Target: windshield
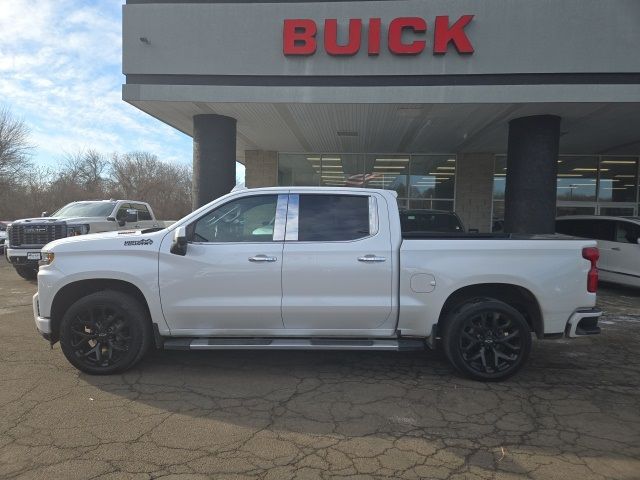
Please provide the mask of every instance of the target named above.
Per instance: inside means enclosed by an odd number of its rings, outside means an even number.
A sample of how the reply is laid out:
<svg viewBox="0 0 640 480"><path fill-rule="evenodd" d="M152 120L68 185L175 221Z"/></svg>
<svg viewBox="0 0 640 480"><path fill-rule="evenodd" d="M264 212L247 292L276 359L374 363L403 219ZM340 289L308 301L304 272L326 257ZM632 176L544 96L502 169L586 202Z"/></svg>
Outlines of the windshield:
<svg viewBox="0 0 640 480"><path fill-rule="evenodd" d="M105 217L112 213L115 206L115 202L76 202L67 205L52 214L51 216L60 218L83 217Z"/></svg>

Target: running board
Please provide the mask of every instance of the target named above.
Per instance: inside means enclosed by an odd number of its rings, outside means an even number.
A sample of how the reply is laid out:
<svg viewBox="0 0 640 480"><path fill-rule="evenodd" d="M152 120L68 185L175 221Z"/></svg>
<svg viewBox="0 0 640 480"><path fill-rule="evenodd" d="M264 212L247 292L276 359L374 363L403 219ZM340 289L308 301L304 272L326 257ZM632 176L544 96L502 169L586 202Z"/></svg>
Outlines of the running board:
<svg viewBox="0 0 640 480"><path fill-rule="evenodd" d="M282 338L164 338L164 348L171 350L307 350L380 350L391 351L424 350L426 345L423 339L332 339L320 338L314 339Z"/></svg>

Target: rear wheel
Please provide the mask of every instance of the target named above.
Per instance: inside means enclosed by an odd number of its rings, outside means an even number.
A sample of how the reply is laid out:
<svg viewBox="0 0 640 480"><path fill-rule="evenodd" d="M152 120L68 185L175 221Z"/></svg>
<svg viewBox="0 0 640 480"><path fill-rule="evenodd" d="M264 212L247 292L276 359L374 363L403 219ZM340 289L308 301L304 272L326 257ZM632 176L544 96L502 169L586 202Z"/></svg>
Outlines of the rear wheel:
<svg viewBox="0 0 640 480"><path fill-rule="evenodd" d="M446 320L443 342L444 350L448 359L458 371L472 379L486 381L501 381L513 375L526 363L531 351L531 330L526 320L520 312L503 302L493 299L480 299L462 305L452 312Z"/></svg>
<svg viewBox="0 0 640 480"><path fill-rule="evenodd" d="M17 273L24 279L32 281L37 279L38 270L37 266L23 265L15 265L14 267Z"/></svg>
<svg viewBox="0 0 640 480"><path fill-rule="evenodd" d="M119 291L104 291L91 294L75 302L64 315L60 327L60 342L62 350L67 359L77 368L86 373L98 375L122 372L134 366L143 356L149 348L152 334L150 322L142 305L132 297Z"/></svg>

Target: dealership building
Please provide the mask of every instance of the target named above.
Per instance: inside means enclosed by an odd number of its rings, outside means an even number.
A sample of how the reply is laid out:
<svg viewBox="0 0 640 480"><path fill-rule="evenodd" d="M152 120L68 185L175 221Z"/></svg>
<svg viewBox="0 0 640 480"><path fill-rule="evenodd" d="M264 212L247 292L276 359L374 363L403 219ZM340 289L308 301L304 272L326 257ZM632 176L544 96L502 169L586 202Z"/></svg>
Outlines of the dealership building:
<svg viewBox="0 0 640 480"><path fill-rule="evenodd" d="M436 0L271 2L183 0L127 0L123 8L123 100L193 138L194 206L199 206L231 190L235 183L235 160L245 164L247 187L304 185L373 187L396 190L401 208L455 210L468 228L486 231L504 226L506 231L541 233L553 231L556 214L640 215L638 184L640 152L640 0Z"/></svg>

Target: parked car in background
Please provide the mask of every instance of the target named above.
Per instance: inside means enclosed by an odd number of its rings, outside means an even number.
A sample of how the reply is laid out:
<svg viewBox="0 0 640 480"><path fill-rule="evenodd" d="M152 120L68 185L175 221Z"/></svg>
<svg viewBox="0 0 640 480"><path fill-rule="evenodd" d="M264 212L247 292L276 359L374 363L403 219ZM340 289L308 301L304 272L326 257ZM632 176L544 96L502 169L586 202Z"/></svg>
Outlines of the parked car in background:
<svg viewBox="0 0 640 480"><path fill-rule="evenodd" d="M624 217L584 215L559 217L556 221L556 232L579 237L597 240L600 253L598 264L601 280L634 287L640 287L640 217Z"/></svg>
<svg viewBox="0 0 640 480"><path fill-rule="evenodd" d="M108 200L71 202L50 215L43 211L42 217L18 220L11 223L7 230L6 257L19 275L26 279L36 279L38 264L41 258L41 248L51 241L65 237L118 230L154 228L160 226L149 204L137 200Z"/></svg>
<svg viewBox="0 0 640 480"><path fill-rule="evenodd" d="M7 227L10 222L0 221L0 253L4 253L5 245L5 243L7 235L6 233Z"/></svg>
<svg viewBox="0 0 640 480"><path fill-rule="evenodd" d="M454 212L437 210L401 210L400 215L401 227L403 232L423 232L464 233L465 229L460 219Z"/></svg>

